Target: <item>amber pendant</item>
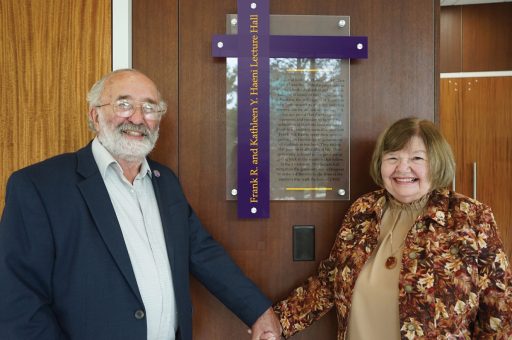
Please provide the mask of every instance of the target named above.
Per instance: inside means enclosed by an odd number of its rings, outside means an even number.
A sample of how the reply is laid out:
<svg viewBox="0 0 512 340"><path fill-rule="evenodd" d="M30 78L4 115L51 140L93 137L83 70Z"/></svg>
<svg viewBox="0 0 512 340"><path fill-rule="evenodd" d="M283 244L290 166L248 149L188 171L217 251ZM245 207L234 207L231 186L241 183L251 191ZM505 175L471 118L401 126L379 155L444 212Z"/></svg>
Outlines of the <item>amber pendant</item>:
<svg viewBox="0 0 512 340"><path fill-rule="evenodd" d="M389 256L386 261L385 264L386 268L388 269L392 269L396 266L397 262L397 259L393 256Z"/></svg>

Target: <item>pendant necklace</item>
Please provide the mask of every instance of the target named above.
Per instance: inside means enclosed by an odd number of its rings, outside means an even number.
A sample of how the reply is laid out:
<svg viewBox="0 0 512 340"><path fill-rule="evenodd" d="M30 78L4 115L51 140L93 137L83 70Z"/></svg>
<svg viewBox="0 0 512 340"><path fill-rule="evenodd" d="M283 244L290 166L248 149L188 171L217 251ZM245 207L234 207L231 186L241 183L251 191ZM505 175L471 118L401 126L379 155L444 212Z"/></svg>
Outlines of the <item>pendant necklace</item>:
<svg viewBox="0 0 512 340"><path fill-rule="evenodd" d="M390 200L391 207L390 211L394 211L389 220L392 225L388 234L389 238L389 254L384 264L387 269L391 270L395 269L400 259L396 258L402 254L401 250L403 249L407 236L409 230L402 229L408 225L414 225L425 206L428 199L429 195L426 195L419 200L409 203L400 203ZM399 240L399 245L393 243L393 236ZM395 235L393 235L398 226L399 232ZM398 246L395 250L394 246Z"/></svg>
<svg viewBox="0 0 512 340"><path fill-rule="evenodd" d="M390 233L390 256L386 259L385 263L385 267L390 270L396 267L397 263L398 262L396 256L395 258L395 253L399 250L400 250L403 244L394 251L393 250L393 232L396 226L395 224L392 229Z"/></svg>

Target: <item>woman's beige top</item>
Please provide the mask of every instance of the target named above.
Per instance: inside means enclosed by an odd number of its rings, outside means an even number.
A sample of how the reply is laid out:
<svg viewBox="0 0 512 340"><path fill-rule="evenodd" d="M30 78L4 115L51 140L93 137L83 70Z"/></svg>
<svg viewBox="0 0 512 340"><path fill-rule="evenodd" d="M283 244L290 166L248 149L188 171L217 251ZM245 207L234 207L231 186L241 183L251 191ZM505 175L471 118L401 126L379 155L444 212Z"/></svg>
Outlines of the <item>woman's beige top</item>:
<svg viewBox="0 0 512 340"><path fill-rule="evenodd" d="M428 199L428 194L419 200L407 204L401 203L390 197L385 205L377 248L364 266L356 282L353 292L347 335L347 339L354 340L369 340L380 339L385 340L400 339L398 300L398 285L403 245L406 235L425 206ZM390 269L386 268L386 262L390 256L395 256L397 265Z"/></svg>

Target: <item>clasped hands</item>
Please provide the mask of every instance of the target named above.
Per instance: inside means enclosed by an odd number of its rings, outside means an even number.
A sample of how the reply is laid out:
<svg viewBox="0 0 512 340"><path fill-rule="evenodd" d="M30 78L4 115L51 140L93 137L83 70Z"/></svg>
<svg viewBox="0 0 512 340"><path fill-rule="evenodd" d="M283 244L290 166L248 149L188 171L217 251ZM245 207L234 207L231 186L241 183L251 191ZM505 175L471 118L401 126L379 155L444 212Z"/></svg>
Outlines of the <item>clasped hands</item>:
<svg viewBox="0 0 512 340"><path fill-rule="evenodd" d="M277 340L281 339L282 329L279 320L271 307L260 316L248 331L248 333L252 335L251 340Z"/></svg>

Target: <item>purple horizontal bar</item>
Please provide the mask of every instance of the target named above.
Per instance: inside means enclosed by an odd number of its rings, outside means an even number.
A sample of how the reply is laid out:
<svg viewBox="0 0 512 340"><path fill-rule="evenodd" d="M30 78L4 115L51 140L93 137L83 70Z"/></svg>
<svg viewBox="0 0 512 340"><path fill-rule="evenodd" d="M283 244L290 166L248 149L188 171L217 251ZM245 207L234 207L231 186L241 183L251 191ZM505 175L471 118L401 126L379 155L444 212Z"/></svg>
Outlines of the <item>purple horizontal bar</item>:
<svg viewBox="0 0 512 340"><path fill-rule="evenodd" d="M299 36L271 35L269 38L270 57L287 58L320 58L343 59L364 59L368 58L368 38L365 36ZM213 57L239 57L238 40L237 35L214 35L212 41L212 53ZM220 42L223 47L218 47Z"/></svg>

